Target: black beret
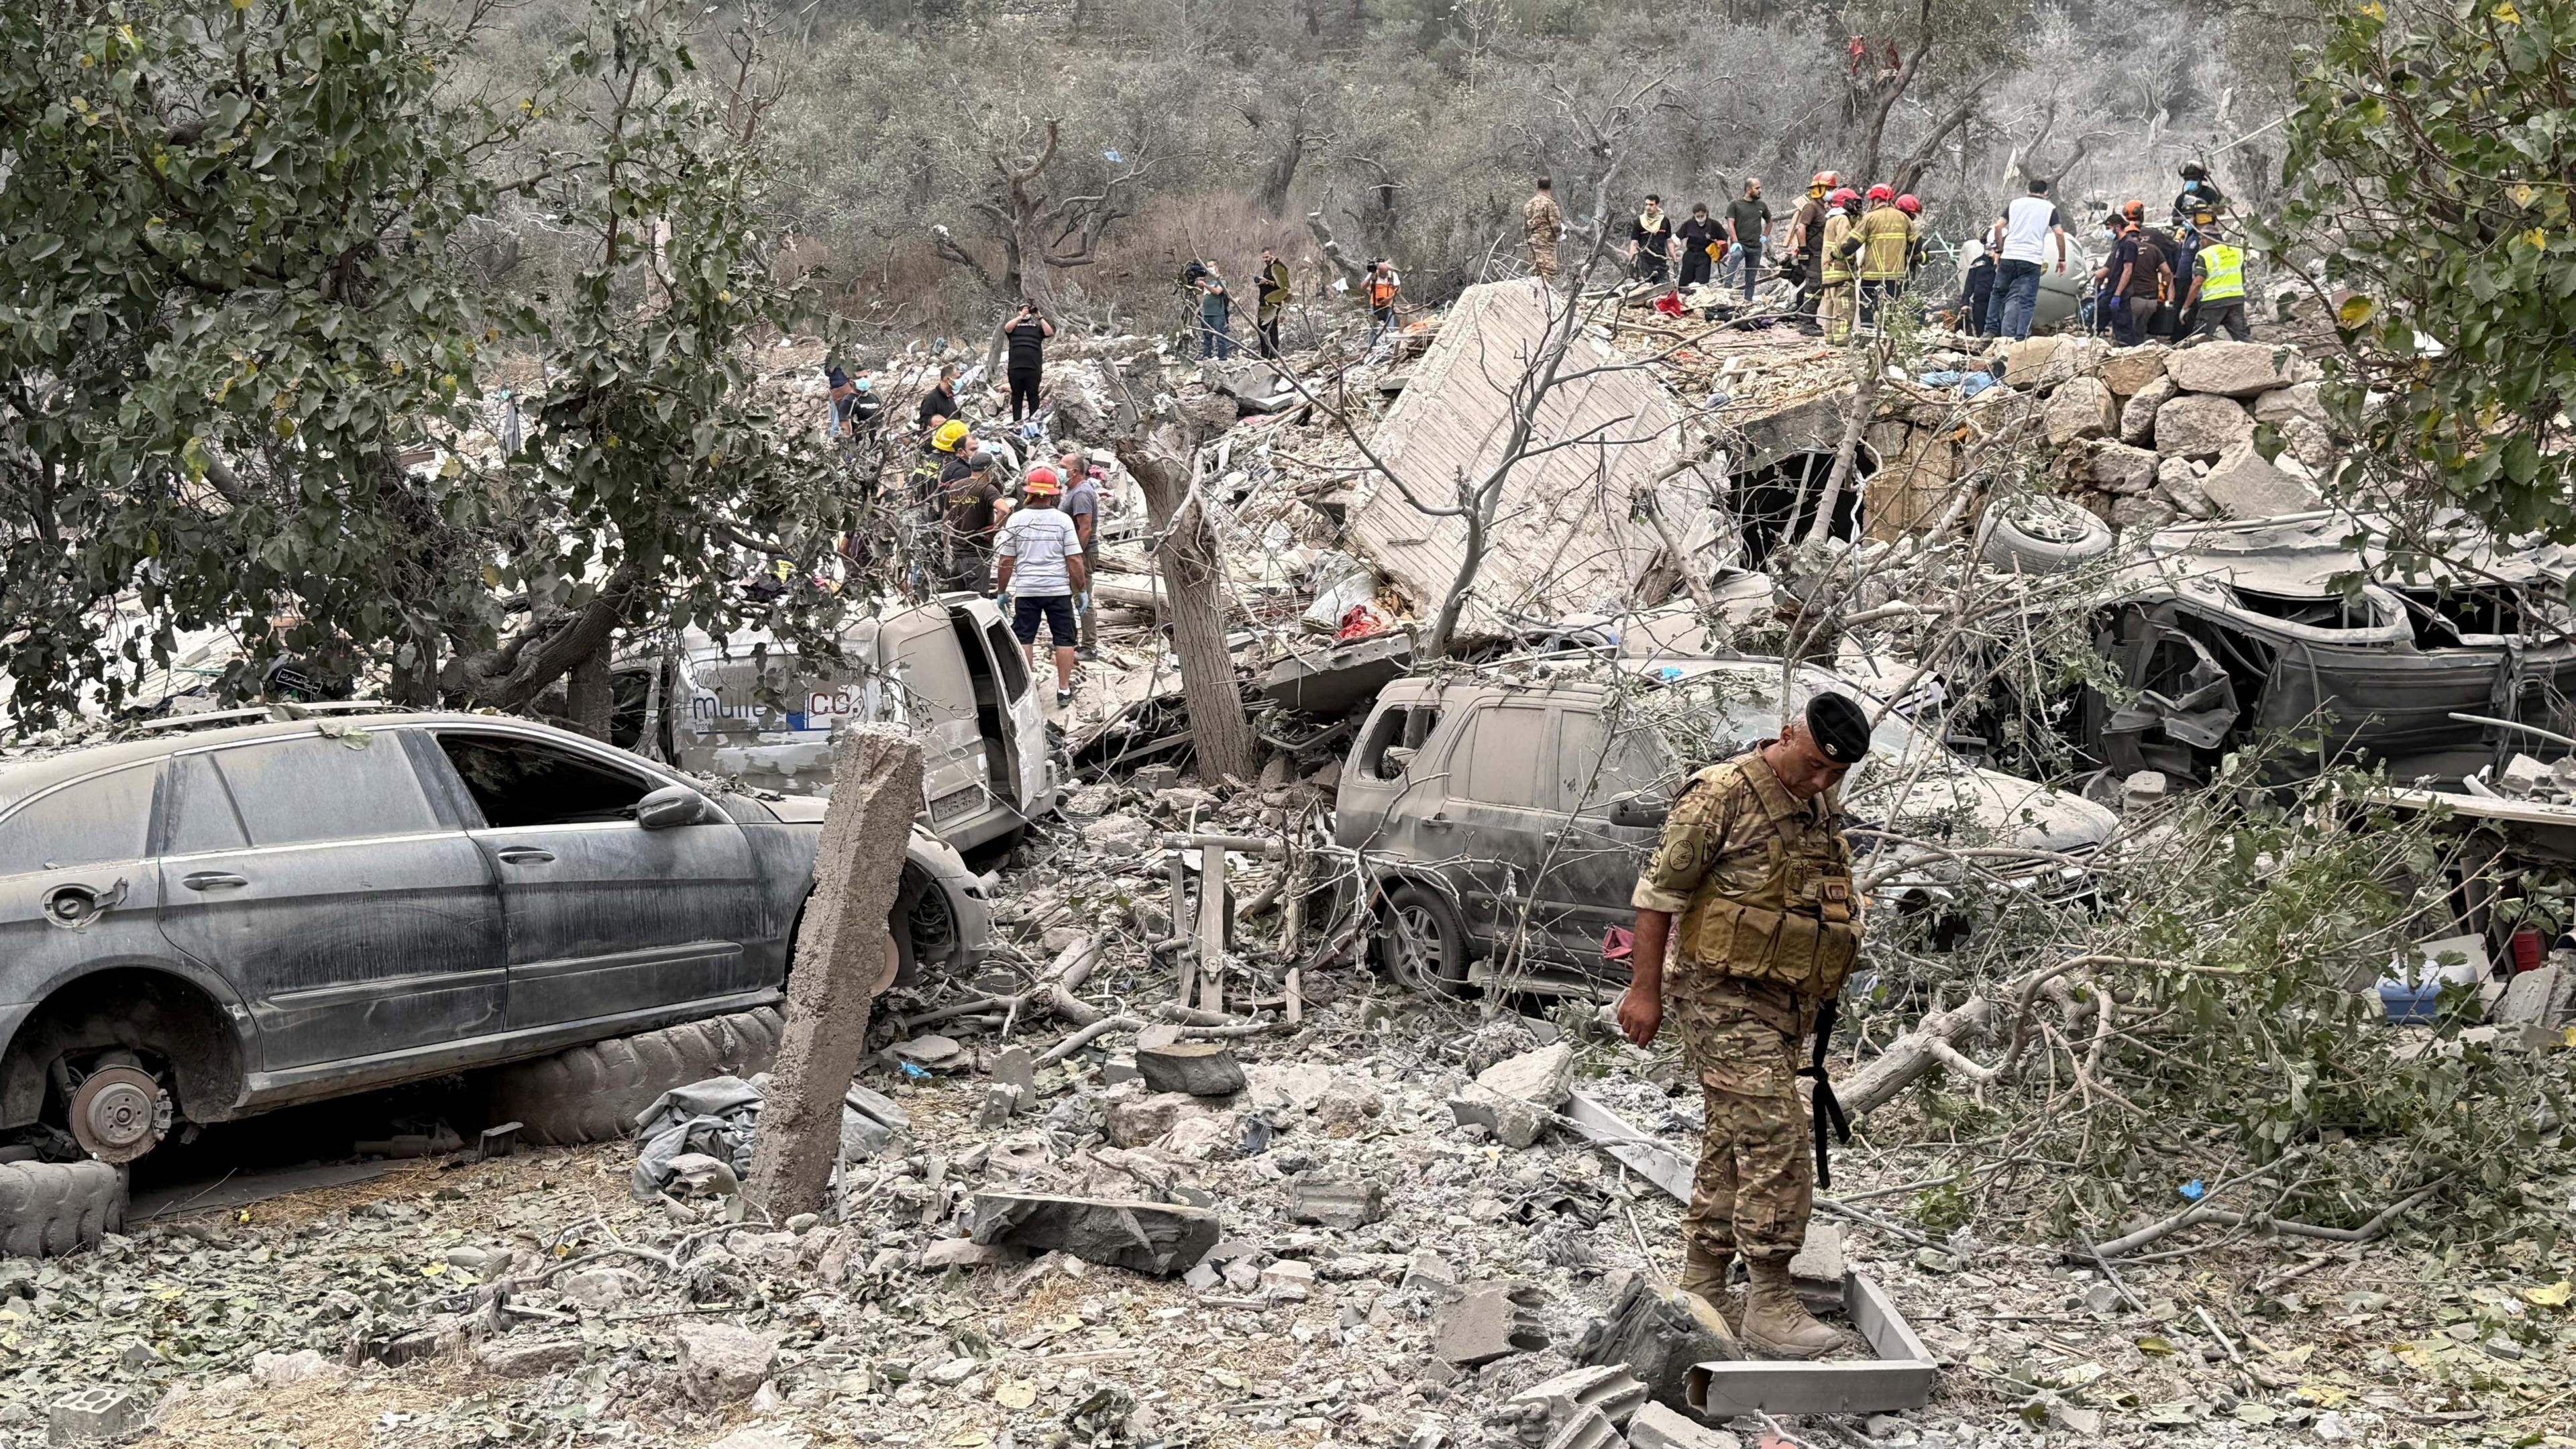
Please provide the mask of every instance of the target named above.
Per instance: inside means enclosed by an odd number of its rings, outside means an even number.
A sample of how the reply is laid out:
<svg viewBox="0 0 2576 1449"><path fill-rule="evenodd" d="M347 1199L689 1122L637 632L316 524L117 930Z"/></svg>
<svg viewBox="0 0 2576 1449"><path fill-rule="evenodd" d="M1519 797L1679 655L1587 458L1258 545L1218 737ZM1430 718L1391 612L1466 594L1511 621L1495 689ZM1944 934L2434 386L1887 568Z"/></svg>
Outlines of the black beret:
<svg viewBox="0 0 2576 1449"><path fill-rule="evenodd" d="M1810 700L1805 713L1805 727L1821 753L1834 763L1848 765L1858 762L1867 754L1870 744L1869 720L1862 707L1847 695L1836 693L1819 693Z"/></svg>

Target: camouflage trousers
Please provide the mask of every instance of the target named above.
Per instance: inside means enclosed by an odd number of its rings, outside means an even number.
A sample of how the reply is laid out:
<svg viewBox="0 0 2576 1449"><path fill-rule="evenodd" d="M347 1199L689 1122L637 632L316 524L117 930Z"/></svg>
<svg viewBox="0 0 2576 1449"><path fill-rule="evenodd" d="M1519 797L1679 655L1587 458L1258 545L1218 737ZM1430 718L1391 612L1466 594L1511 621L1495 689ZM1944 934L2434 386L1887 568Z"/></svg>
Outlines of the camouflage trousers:
<svg viewBox="0 0 2576 1449"><path fill-rule="evenodd" d="M1681 1219L1685 1236L1718 1255L1740 1251L1749 1258L1792 1254L1801 1248L1812 1209L1813 1183L1808 1110L1796 1076L1799 1040L1737 1003L1702 999L1679 1004L1685 1062L1701 1082L1706 1123L1690 1201Z"/></svg>
<svg viewBox="0 0 2576 1449"><path fill-rule="evenodd" d="M1532 235L1527 238L1533 274L1544 279L1554 279L1558 270L1558 243L1555 238Z"/></svg>

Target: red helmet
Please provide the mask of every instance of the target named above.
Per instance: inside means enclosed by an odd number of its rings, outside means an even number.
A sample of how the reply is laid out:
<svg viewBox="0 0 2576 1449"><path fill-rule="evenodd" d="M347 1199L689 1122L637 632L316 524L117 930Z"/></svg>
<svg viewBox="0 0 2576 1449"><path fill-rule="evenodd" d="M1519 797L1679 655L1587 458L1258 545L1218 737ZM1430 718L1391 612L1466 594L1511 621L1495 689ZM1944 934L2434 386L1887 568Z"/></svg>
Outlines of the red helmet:
<svg viewBox="0 0 2576 1449"><path fill-rule="evenodd" d="M1051 494L1060 491L1060 480L1056 471L1050 467L1040 466L1031 469L1025 476L1023 491L1030 494Z"/></svg>
<svg viewBox="0 0 2576 1449"><path fill-rule="evenodd" d="M1860 194L1847 186L1833 191L1827 198L1827 204L1833 206L1843 206L1859 200Z"/></svg>
<svg viewBox="0 0 2576 1449"><path fill-rule="evenodd" d="M1909 216L1920 216L1922 209L1922 205L1919 199L1910 193L1897 196L1894 203L1897 209Z"/></svg>
<svg viewBox="0 0 2576 1449"><path fill-rule="evenodd" d="M1830 170L1822 170L1812 175L1810 188L1824 188L1829 190L1840 185L1838 172Z"/></svg>
<svg viewBox="0 0 2576 1449"><path fill-rule="evenodd" d="M1868 189L1866 200L1873 205L1892 202L1896 195L1891 186L1879 184Z"/></svg>

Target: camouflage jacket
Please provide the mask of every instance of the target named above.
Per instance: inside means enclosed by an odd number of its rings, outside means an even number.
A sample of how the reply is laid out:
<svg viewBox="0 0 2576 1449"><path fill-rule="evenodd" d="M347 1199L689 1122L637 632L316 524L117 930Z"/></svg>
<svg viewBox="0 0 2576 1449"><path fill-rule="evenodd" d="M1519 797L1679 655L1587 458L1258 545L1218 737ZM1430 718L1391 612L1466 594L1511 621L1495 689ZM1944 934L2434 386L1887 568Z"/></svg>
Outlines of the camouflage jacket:
<svg viewBox="0 0 2576 1449"><path fill-rule="evenodd" d="M1552 244L1560 237L1562 229L1562 216L1560 206L1550 193L1536 193L1525 203L1523 216L1526 235L1532 240Z"/></svg>

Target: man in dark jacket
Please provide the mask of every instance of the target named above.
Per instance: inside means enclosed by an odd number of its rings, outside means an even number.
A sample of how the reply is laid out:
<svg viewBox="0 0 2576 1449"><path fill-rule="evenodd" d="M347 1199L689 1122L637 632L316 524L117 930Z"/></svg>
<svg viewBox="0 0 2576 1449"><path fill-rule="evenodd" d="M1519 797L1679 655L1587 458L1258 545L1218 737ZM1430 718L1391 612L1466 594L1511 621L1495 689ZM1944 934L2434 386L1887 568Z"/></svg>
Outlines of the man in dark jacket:
<svg viewBox="0 0 2576 1449"><path fill-rule="evenodd" d="M1674 235L1671 219L1662 209L1660 196L1648 194L1640 215L1632 222L1628 253L1638 278L1661 283L1667 276L1667 261Z"/></svg>
<svg viewBox="0 0 2576 1449"><path fill-rule="evenodd" d="M959 407L955 392L958 367L952 362L941 367L937 384L923 396L917 412L917 427L925 432L934 429L942 422L959 419Z"/></svg>
<svg viewBox="0 0 2576 1449"><path fill-rule="evenodd" d="M1681 249L1678 285L1683 288L1706 283L1711 279L1716 260L1711 248L1723 254L1725 237L1721 225L1712 219L1707 204L1693 206L1690 217L1681 224L1676 233Z"/></svg>

